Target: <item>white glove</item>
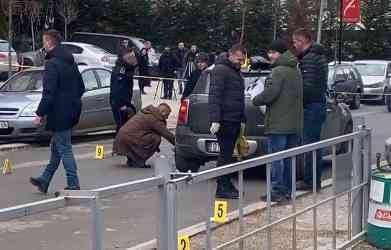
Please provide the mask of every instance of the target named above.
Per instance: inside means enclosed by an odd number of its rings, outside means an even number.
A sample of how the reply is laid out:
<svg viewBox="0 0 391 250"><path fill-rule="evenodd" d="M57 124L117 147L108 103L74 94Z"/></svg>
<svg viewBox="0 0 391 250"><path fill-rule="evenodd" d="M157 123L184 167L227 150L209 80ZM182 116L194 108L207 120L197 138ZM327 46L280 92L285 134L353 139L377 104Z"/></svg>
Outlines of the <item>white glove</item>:
<svg viewBox="0 0 391 250"><path fill-rule="evenodd" d="M210 128L210 131L212 135L214 135L219 131L220 127L220 123L216 122L213 122Z"/></svg>
<svg viewBox="0 0 391 250"><path fill-rule="evenodd" d="M246 124L242 122L241 125L241 129L244 130L246 126Z"/></svg>

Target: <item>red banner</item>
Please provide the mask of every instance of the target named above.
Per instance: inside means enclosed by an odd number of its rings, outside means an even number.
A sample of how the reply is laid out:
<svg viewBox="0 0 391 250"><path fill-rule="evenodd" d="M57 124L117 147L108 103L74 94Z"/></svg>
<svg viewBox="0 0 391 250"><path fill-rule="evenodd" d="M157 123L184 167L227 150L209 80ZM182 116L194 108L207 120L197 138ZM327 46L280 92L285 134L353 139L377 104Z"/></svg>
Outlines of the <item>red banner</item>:
<svg viewBox="0 0 391 250"><path fill-rule="evenodd" d="M357 23L361 21L361 17L360 0L343 0L343 22L348 23Z"/></svg>

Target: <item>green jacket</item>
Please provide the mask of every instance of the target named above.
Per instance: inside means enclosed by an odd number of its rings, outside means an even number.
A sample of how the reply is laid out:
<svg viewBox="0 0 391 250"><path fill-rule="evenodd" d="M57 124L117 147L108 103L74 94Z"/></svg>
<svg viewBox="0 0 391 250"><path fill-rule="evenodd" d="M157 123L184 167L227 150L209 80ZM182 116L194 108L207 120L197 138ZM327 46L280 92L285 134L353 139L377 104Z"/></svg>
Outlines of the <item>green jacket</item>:
<svg viewBox="0 0 391 250"><path fill-rule="evenodd" d="M286 51L273 65L271 76L265 83L265 90L253 99L253 104L257 106L266 105L265 128L265 134L301 134L303 127L303 87L302 76L298 64L297 58L289 51Z"/></svg>

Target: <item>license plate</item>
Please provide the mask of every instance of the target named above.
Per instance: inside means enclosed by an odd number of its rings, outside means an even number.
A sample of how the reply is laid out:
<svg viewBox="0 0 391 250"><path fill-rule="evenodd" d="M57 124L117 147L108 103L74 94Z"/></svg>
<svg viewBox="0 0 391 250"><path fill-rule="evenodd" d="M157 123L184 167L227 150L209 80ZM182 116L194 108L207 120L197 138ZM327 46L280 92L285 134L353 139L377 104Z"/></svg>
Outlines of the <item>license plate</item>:
<svg viewBox="0 0 391 250"><path fill-rule="evenodd" d="M218 143L216 142L208 142L207 145L207 149L209 153L218 153L220 152L220 148Z"/></svg>
<svg viewBox="0 0 391 250"><path fill-rule="evenodd" d="M207 152L210 153L220 153L220 148L218 142L207 142L206 144L207 148ZM233 155L236 156L238 155L238 152L236 148L235 147Z"/></svg>
<svg viewBox="0 0 391 250"><path fill-rule="evenodd" d="M0 129L8 129L9 127L8 122L6 121L0 121Z"/></svg>

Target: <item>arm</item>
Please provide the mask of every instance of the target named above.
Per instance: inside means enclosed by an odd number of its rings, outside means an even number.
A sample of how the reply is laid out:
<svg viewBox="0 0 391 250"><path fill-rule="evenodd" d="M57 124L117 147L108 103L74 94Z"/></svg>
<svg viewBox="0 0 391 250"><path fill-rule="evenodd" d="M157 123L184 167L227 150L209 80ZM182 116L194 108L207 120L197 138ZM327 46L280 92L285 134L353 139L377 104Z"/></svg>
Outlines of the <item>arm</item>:
<svg viewBox="0 0 391 250"><path fill-rule="evenodd" d="M256 107L257 106L265 105L273 103L279 96L281 92L284 82L284 77L283 72L280 72L277 68L273 70L272 75L272 83L270 87L265 88L265 90L253 99L253 103Z"/></svg>
<svg viewBox="0 0 391 250"><path fill-rule="evenodd" d="M175 137L167 128L164 123L159 121L160 122L153 122L152 125L152 129L158 134L164 138L168 141L173 145L175 145Z"/></svg>
<svg viewBox="0 0 391 250"><path fill-rule="evenodd" d="M55 97L58 87L58 73L56 68L53 62L48 62L45 67L45 70L43 80L43 91L41 100L37 110L36 113L38 116L43 117L48 114L49 110L53 105L54 99L55 101L56 95Z"/></svg>
<svg viewBox="0 0 391 250"><path fill-rule="evenodd" d="M209 101L209 116L210 122L220 122L221 118L221 107L223 100L225 80L224 79L224 72L222 68L225 66L221 66L219 67L215 67L210 74L210 78Z"/></svg>

